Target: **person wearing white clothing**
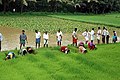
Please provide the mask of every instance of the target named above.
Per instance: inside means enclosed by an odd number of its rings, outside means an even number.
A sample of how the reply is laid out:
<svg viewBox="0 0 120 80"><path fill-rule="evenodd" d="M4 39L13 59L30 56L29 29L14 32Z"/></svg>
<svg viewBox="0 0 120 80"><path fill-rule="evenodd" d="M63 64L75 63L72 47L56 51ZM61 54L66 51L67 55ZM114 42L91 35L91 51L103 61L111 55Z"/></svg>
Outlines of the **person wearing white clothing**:
<svg viewBox="0 0 120 80"><path fill-rule="evenodd" d="M38 49L40 47L41 35L40 31L39 33L38 30L35 30L36 38L36 49L38 44Z"/></svg>
<svg viewBox="0 0 120 80"><path fill-rule="evenodd" d="M75 28L72 34L73 42L73 47L74 45L77 46L77 39L78 41L77 32L77 28Z"/></svg>
<svg viewBox="0 0 120 80"><path fill-rule="evenodd" d="M0 52L1 50L1 43L3 39L3 37L1 33L0 34Z"/></svg>
<svg viewBox="0 0 120 80"><path fill-rule="evenodd" d="M44 44L44 48L45 46L48 47L48 42L49 36L47 32L47 31L43 34Z"/></svg>
<svg viewBox="0 0 120 80"><path fill-rule="evenodd" d="M62 35L63 35L61 31L59 30L61 29L59 29L56 35L57 41L57 45L60 46L61 46L62 39Z"/></svg>
<svg viewBox="0 0 120 80"><path fill-rule="evenodd" d="M98 45L100 43L101 31L100 27L98 27L97 36Z"/></svg>
<svg viewBox="0 0 120 80"><path fill-rule="evenodd" d="M84 36L86 41L84 42L87 44L89 40L89 33L87 29L86 28L85 32L82 33L83 37Z"/></svg>
<svg viewBox="0 0 120 80"><path fill-rule="evenodd" d="M95 41L94 40L95 36L94 28L93 27L90 33L91 35L91 40Z"/></svg>
<svg viewBox="0 0 120 80"><path fill-rule="evenodd" d="M106 33L106 29L107 28L103 27L102 36L102 43L105 43L105 38L107 34Z"/></svg>

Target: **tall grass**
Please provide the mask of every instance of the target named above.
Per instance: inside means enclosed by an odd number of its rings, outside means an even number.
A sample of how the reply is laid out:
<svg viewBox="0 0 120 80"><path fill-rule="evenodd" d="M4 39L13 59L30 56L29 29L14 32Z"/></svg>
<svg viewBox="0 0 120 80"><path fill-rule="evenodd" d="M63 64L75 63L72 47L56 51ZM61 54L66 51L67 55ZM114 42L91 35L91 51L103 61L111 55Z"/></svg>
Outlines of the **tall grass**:
<svg viewBox="0 0 120 80"><path fill-rule="evenodd" d="M78 49L70 46L69 47L71 50L70 54L65 54L59 51L59 47L43 48L41 48L37 50L36 49L37 53L38 54L34 55L18 56L18 54L16 59L6 61L2 60L5 56L5 55L3 54L7 52L1 52L0 55L0 80L119 80L120 78L120 63L119 65L120 59L119 48L120 44L119 43L117 44L99 45L98 44L98 49L93 51L88 51L88 53L86 54L82 54L76 51ZM16 53L18 52L16 51L12 51Z"/></svg>

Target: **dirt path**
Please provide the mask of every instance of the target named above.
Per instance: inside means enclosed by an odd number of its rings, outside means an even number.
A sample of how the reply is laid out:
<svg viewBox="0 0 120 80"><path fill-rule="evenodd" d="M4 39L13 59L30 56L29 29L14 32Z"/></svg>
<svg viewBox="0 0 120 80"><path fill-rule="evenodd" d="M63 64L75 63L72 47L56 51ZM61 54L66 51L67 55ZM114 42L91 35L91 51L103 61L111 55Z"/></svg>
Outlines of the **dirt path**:
<svg viewBox="0 0 120 80"><path fill-rule="evenodd" d="M4 34L3 35L2 47L2 51L7 50L12 50L17 48L18 50L19 48L19 36L21 33L21 29L12 28L8 27L1 27L0 25L0 33ZM35 47L35 33L30 31L26 31L26 34L28 38L28 44L25 45L27 46ZM72 43L72 38L70 33L63 33L63 40L62 44L67 45ZM49 39L50 37L49 42L49 46L56 46L56 34L49 34ZM84 41L84 37L80 34L82 33L77 33L79 34L78 37L79 41ZM43 37L41 40L41 48L43 45ZM120 39L118 36L118 40L120 43ZM112 40L110 37L110 42L112 42Z"/></svg>

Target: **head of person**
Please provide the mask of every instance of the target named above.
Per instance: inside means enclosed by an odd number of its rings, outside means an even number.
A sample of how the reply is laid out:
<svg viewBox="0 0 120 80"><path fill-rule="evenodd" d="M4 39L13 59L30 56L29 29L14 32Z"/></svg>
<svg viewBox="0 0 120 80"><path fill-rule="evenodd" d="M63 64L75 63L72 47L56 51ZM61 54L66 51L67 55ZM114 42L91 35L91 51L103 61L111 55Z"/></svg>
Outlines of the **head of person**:
<svg viewBox="0 0 120 80"><path fill-rule="evenodd" d="M91 29L94 30L94 28Z"/></svg>
<svg viewBox="0 0 120 80"><path fill-rule="evenodd" d="M35 33L38 33L38 30L35 30Z"/></svg>
<svg viewBox="0 0 120 80"><path fill-rule="evenodd" d="M88 32L87 28L85 31Z"/></svg>
<svg viewBox="0 0 120 80"><path fill-rule="evenodd" d="M47 34L47 31L45 31L45 34Z"/></svg>
<svg viewBox="0 0 120 80"><path fill-rule="evenodd" d="M91 43L93 43L93 40L91 40Z"/></svg>
<svg viewBox="0 0 120 80"><path fill-rule="evenodd" d="M60 32L60 29L58 29L58 32Z"/></svg>
<svg viewBox="0 0 120 80"><path fill-rule="evenodd" d="M101 27L98 27L98 31L100 28Z"/></svg>
<svg viewBox="0 0 120 80"><path fill-rule="evenodd" d="M22 30L22 34L26 33L25 32L25 30Z"/></svg>
<svg viewBox="0 0 120 80"><path fill-rule="evenodd" d="M103 30L107 28L103 27Z"/></svg>
<svg viewBox="0 0 120 80"><path fill-rule="evenodd" d="M77 29L77 28L75 28L74 30L76 33Z"/></svg>
<svg viewBox="0 0 120 80"><path fill-rule="evenodd" d="M112 32L115 33L115 31Z"/></svg>

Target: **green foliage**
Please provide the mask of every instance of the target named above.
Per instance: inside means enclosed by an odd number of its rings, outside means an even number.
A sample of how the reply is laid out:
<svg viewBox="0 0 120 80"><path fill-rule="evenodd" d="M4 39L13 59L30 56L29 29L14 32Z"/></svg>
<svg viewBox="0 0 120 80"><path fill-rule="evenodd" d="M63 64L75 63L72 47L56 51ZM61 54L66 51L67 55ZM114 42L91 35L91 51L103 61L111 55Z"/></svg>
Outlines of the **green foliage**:
<svg viewBox="0 0 120 80"><path fill-rule="evenodd" d="M111 14L97 15L51 15L51 16L65 19L72 20L80 21L85 22L91 23L102 24L111 26L116 27L120 27L120 14L118 13L116 14Z"/></svg>
<svg viewBox="0 0 120 80"><path fill-rule="evenodd" d="M119 80L120 78L119 79L120 73L119 75L120 69L120 63L119 65L120 60L119 56L120 56L119 52L119 48L120 44L109 44L107 45L98 45L98 49L93 51L88 51L88 53L86 54L82 54L78 52L75 53L73 49L75 49L74 47L70 46L69 46L71 49L71 53L69 54L65 54L59 51L59 47L43 48L38 49L36 55L29 54L25 56L19 56L17 55L18 58L11 60L4 61L3 58L6 56L3 54L9 52L0 52L0 80L41 80L74 80L97 80ZM18 51L12 51L16 53Z"/></svg>

